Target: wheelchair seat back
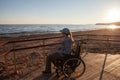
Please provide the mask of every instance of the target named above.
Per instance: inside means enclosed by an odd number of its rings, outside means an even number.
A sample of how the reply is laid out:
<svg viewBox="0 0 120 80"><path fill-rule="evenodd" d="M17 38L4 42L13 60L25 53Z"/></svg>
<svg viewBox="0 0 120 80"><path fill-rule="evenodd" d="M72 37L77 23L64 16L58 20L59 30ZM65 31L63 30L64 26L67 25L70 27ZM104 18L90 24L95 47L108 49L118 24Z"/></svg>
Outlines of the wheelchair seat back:
<svg viewBox="0 0 120 80"><path fill-rule="evenodd" d="M80 58L81 47L81 45L78 40L75 44L75 46L73 50L73 53L74 57L78 58L79 56Z"/></svg>

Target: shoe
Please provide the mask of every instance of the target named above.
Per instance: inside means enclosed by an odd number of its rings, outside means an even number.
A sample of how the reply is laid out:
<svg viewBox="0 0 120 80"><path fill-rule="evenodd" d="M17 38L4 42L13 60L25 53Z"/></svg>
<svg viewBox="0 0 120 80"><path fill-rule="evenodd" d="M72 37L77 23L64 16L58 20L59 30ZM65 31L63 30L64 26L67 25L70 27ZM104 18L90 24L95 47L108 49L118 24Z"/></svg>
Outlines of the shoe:
<svg viewBox="0 0 120 80"><path fill-rule="evenodd" d="M42 71L43 74L51 74L51 71Z"/></svg>

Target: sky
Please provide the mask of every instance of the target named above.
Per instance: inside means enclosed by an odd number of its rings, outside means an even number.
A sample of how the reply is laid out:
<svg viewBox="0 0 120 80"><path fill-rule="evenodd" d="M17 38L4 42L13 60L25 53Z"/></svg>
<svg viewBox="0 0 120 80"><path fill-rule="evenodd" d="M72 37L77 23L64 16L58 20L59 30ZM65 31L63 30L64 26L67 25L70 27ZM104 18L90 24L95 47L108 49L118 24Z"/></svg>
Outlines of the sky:
<svg viewBox="0 0 120 80"><path fill-rule="evenodd" d="M119 17L120 9L120 0L0 0L0 24L93 24L101 22L109 22L120 21L120 15ZM116 16L113 16L114 15Z"/></svg>

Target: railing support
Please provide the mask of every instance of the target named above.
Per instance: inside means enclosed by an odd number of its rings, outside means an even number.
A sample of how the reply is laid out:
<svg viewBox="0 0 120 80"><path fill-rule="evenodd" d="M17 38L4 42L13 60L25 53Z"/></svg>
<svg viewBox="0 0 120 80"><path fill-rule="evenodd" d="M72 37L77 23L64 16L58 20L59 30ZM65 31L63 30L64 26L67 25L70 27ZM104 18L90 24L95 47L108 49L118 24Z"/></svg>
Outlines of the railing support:
<svg viewBox="0 0 120 80"><path fill-rule="evenodd" d="M43 49L44 61L44 65L46 62L46 58L45 49L45 45L43 48ZM45 40L43 40L43 44L44 46L45 44Z"/></svg>
<svg viewBox="0 0 120 80"><path fill-rule="evenodd" d="M104 61L102 66L102 70L101 71L99 80L102 80L103 75L106 62L109 49L109 36L107 36L107 44L106 48L107 52L105 54Z"/></svg>
<svg viewBox="0 0 120 80"><path fill-rule="evenodd" d="M5 64L5 68L8 75L9 74L8 67L7 59L7 55L4 55Z"/></svg>
<svg viewBox="0 0 120 80"><path fill-rule="evenodd" d="M15 66L14 71L16 72L17 71L16 64L16 56L15 52L13 52L14 64Z"/></svg>
<svg viewBox="0 0 120 80"><path fill-rule="evenodd" d="M13 51L13 57L14 69L15 74L17 72L16 63L16 56L15 51ZM12 48L13 47L14 50L14 44L13 42L12 46L13 44Z"/></svg>

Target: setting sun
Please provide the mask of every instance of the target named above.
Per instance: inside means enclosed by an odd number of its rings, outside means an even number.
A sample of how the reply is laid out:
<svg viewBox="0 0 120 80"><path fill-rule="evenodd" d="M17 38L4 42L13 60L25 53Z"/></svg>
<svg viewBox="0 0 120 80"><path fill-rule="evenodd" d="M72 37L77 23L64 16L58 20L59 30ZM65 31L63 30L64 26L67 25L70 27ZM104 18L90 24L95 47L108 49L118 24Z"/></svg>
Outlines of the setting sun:
<svg viewBox="0 0 120 80"><path fill-rule="evenodd" d="M110 9L112 10L108 11L107 15L106 13L105 21L110 22L115 22L120 20L120 11L117 9Z"/></svg>

